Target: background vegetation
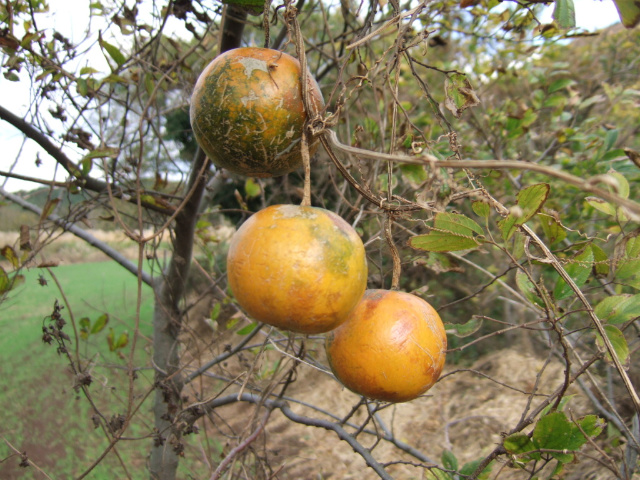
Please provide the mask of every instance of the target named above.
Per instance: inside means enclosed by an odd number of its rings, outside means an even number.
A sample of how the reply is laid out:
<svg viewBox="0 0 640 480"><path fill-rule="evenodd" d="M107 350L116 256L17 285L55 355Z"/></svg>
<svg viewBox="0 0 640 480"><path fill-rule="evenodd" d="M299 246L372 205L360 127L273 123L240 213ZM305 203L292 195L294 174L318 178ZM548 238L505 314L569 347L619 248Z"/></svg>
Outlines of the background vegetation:
<svg viewBox="0 0 640 480"><path fill-rule="evenodd" d="M7 420L1 427L0 471L2 478L600 478L633 478L640 449L637 356L640 309L640 207L637 187L640 174L640 30L619 25L593 35L571 24L567 1L558 1L555 24L539 23L540 2L292 2L266 4L265 15L248 15L239 7L199 1L142 2L102 1L89 4L91 21L82 38L43 24L50 6L43 0L13 0L0 5L2 72L6 81L23 83L31 101L24 110L0 101L0 118L39 149L35 162L55 162L67 179L29 178L41 189L17 195L1 188L0 226L14 235L3 243L0 276L1 397ZM309 124L324 146L311 163L312 204L336 211L359 231L367 248L371 288L398 288L422 296L437 308L447 325L450 348L446 373L427 395L405 405L378 404L344 391L328 371L320 337L290 336L247 319L227 290L224 268L226 239L248 215L270 204L301 202L305 179L302 171L273 179L244 179L212 167L196 146L188 122L188 98L199 72L226 45L267 45L302 57L324 92L327 108ZM114 261L64 265L85 257L61 232L69 231ZM115 242L96 234L97 228L121 233ZM27 154L18 157L13 166L35 161ZM0 172L6 178L20 177L14 170Z"/></svg>

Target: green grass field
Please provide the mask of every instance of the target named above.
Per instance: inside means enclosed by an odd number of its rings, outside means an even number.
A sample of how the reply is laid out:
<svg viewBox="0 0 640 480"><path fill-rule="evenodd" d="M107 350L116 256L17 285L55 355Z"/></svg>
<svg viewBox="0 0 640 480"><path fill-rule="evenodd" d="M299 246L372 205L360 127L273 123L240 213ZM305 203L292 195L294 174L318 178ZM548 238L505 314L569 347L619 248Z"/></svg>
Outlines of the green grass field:
<svg viewBox="0 0 640 480"><path fill-rule="evenodd" d="M91 420L92 412L89 403L73 389L74 379L65 356L57 354L57 344L48 345L42 342L43 320L51 314L55 300L65 306L61 292L47 270L35 269L24 271L26 281L0 305L0 405L4 406L0 427L0 461L13 453L8 443L23 452L53 478L72 478L83 472L108 444L105 433L100 429L95 429ZM82 317L88 317L93 322L106 311L111 316L105 329L80 342L79 355L91 365L93 381L89 389L106 418L126 412L127 404L128 379L125 367L131 344L122 350L123 358L109 350L106 338L110 330L117 336L126 331L132 339L136 323L137 279L114 262L101 262L60 266L52 269L70 305L61 311L68 324L63 328L73 339L73 330L70 320L72 313L77 325ZM136 365L148 365L149 341L154 295L149 287L142 286L138 344L136 351ZM117 453L127 467L130 478L145 478L144 457L150 448L150 439L126 441L118 443ZM19 468L20 458L16 456L0 463L0 478L4 480L46 478L33 467ZM116 455L114 451L85 478L98 479L127 478ZM140 421L127 430L127 437L135 437L149 431L149 401L142 405ZM134 384L138 403L151 386L153 376L151 370L142 370ZM42 279L46 280L46 286L39 284ZM70 347L75 355L75 344Z"/></svg>

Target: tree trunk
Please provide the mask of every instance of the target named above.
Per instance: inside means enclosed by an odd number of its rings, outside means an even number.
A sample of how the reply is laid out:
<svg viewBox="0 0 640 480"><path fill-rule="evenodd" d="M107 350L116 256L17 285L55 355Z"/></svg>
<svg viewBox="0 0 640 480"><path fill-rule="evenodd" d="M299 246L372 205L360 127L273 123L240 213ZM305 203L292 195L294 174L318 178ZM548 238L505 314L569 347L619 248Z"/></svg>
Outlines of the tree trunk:
<svg viewBox="0 0 640 480"><path fill-rule="evenodd" d="M153 361L156 371L155 380L154 415L155 437L149 465L152 480L175 480L182 446L181 441L181 432L175 430L173 423L174 417L181 407L181 394L184 383L179 367L179 345L178 338L182 325L182 315L180 309L180 304L185 292L192 256L195 228L198 212L206 181L205 171L207 159L199 148L192 165L187 192L192 192L186 204L175 220L175 233L172 258L164 276L154 288L155 298L153 321ZM220 44L220 53L239 46L247 15L244 11L233 6L226 6Z"/></svg>
<svg viewBox="0 0 640 480"><path fill-rule="evenodd" d="M190 196L183 209L176 218L175 235L172 258L164 276L154 288L155 298L153 321L153 363L156 370L154 407L155 431L156 437L151 451L150 470L152 479L167 480L175 480L179 459L181 433L173 430L173 418L180 405L180 397L183 385L182 376L179 371L178 337L181 329L182 317L180 310L180 302L184 295L191 262L197 213L204 190L206 179L205 171L208 161L202 150L198 149L193 163L187 191Z"/></svg>

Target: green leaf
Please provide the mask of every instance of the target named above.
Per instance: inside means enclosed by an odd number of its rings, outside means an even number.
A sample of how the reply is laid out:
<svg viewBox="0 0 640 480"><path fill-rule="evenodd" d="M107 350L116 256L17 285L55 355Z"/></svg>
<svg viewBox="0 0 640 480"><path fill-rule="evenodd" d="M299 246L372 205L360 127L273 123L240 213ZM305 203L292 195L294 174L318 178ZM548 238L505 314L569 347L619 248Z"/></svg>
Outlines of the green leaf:
<svg viewBox="0 0 640 480"><path fill-rule="evenodd" d="M3 74L6 79L13 82L19 82L20 80L19 76L14 72L12 71L8 71L10 72L4 72L4 74Z"/></svg>
<svg viewBox="0 0 640 480"><path fill-rule="evenodd" d="M447 333L451 333L455 336L461 338L467 337L474 334L482 327L483 321L481 318L473 317L465 323L461 324L445 323L445 328Z"/></svg>
<svg viewBox="0 0 640 480"><path fill-rule="evenodd" d="M608 215L612 216L616 216L616 207L610 203L603 200L597 197L590 196L585 198L588 204L600 211Z"/></svg>
<svg viewBox="0 0 640 480"><path fill-rule="evenodd" d="M511 250L513 256L516 260L522 258L525 254L525 236L520 231L516 231L512 238L513 247Z"/></svg>
<svg viewBox="0 0 640 480"><path fill-rule="evenodd" d="M473 201L472 204L472 208L475 214L486 219L490 216L491 208L489 204L483 201Z"/></svg>
<svg viewBox="0 0 640 480"><path fill-rule="evenodd" d="M252 178L247 178L245 182L244 188L245 192L247 198L254 198L260 195L261 191L260 185Z"/></svg>
<svg viewBox="0 0 640 480"><path fill-rule="evenodd" d="M548 97L544 102L542 106L544 108L553 108L563 106L565 105L567 101L566 97L562 94L556 94Z"/></svg>
<svg viewBox="0 0 640 480"><path fill-rule="evenodd" d="M91 334L95 334L101 332L106 326L109 320L109 315L106 313L97 318L92 327L90 332Z"/></svg>
<svg viewBox="0 0 640 480"><path fill-rule="evenodd" d="M566 272L573 280L577 287L582 287L590 275L594 259L593 252L590 245L587 245L579 254L575 256L565 268ZM553 293L555 300L561 300L567 298L573 293L571 286L565 282L563 278L559 278L555 286Z"/></svg>
<svg viewBox="0 0 640 480"><path fill-rule="evenodd" d="M548 88L548 93L553 93L563 89L576 83L574 80L568 78L564 78L562 79L556 80L551 83Z"/></svg>
<svg viewBox="0 0 640 480"><path fill-rule="evenodd" d="M628 237L625 244L625 253L628 258L636 258L640 257L640 234L632 237Z"/></svg>
<svg viewBox="0 0 640 480"><path fill-rule="evenodd" d="M594 311L599 318L603 321L610 324L619 324L624 323L635 318L640 317L640 294L632 295L617 295L608 297L604 299L595 307Z"/></svg>
<svg viewBox="0 0 640 480"><path fill-rule="evenodd" d="M9 278L5 270L0 266L0 296L10 290L9 285L10 287L10 283Z"/></svg>
<svg viewBox="0 0 640 480"><path fill-rule="evenodd" d="M91 158L85 158L80 162L81 168L82 176L86 178L89 174L93 166L93 162Z"/></svg>
<svg viewBox="0 0 640 480"><path fill-rule="evenodd" d="M112 73L103 79L103 82L108 83L119 83L126 84L131 83L129 82L131 81L124 77Z"/></svg>
<svg viewBox="0 0 640 480"><path fill-rule="evenodd" d="M504 241L510 239L520 225L522 225L534 216L542 207L548 196L550 189L549 185L545 183L541 183L530 186L520 191L517 197L517 207L504 219L499 222L499 226L502 232Z"/></svg>
<svg viewBox="0 0 640 480"><path fill-rule="evenodd" d="M619 130L614 128L614 129L607 130L605 137L604 150L606 152L610 150L613 146L617 140L619 135Z"/></svg>
<svg viewBox="0 0 640 480"><path fill-rule="evenodd" d="M576 27L575 14L575 8L572 0L556 0L553 14L553 18L560 29L571 29Z"/></svg>
<svg viewBox="0 0 640 480"><path fill-rule="evenodd" d="M456 118L460 117L465 109L478 105L480 101L465 74L452 74L445 77L445 92L446 96L444 106L453 113Z"/></svg>
<svg viewBox="0 0 640 480"><path fill-rule="evenodd" d="M606 422L601 418L595 415L586 415L586 416L578 420L577 421L581 428L584 433L588 436L594 438L601 434L606 426Z"/></svg>
<svg viewBox="0 0 640 480"><path fill-rule="evenodd" d="M592 244L591 247L593 251L594 257L594 271L597 276L607 276L609 273L609 260L606 254L602 248L595 244Z"/></svg>
<svg viewBox="0 0 640 480"><path fill-rule="evenodd" d="M263 13L264 9L264 0L221 0L225 4L236 5L247 11L250 14L258 16Z"/></svg>
<svg viewBox="0 0 640 480"><path fill-rule="evenodd" d="M118 339L114 345L114 350L118 349L122 349L126 347L128 343L129 337L129 336L128 332L122 332L118 338Z"/></svg>
<svg viewBox="0 0 640 480"><path fill-rule="evenodd" d="M615 4L619 14L620 19L623 24L626 28L633 28L640 23L640 6L636 0L613 0Z"/></svg>
<svg viewBox="0 0 640 480"><path fill-rule="evenodd" d="M218 318L221 311L221 306L222 306L221 302L216 302L213 306L213 307L210 314L210 319L215 322Z"/></svg>
<svg viewBox="0 0 640 480"><path fill-rule="evenodd" d="M226 323L225 327L227 330L231 330L232 329L239 323L241 319L238 317L231 317Z"/></svg>
<svg viewBox="0 0 640 480"><path fill-rule="evenodd" d="M416 249L432 252L445 252L465 250L477 247L480 244L475 239L461 236L449 232L431 231L429 234L416 236L409 239L409 246Z"/></svg>
<svg viewBox="0 0 640 480"><path fill-rule="evenodd" d="M587 440L576 425L569 421L564 413L558 410L540 418L534 429L532 439L533 444L539 449L545 449L565 451L577 451ZM568 453L553 452L551 455L558 460L564 463L572 462L575 455Z"/></svg>
<svg viewBox="0 0 640 480"><path fill-rule="evenodd" d="M150 205L158 205L154 196L150 194L141 194L140 197L140 201L145 204Z"/></svg>
<svg viewBox="0 0 640 480"><path fill-rule="evenodd" d="M87 67L89 66L81 68L79 74L82 75L90 74L99 73L99 71L91 67Z"/></svg>
<svg viewBox="0 0 640 480"><path fill-rule="evenodd" d="M619 263L615 274L615 278L623 283L636 289L640 289L640 259L634 259L632 260L624 260Z"/></svg>
<svg viewBox="0 0 640 480"><path fill-rule="evenodd" d="M449 470L458 471L458 461L455 455L449 450L445 450L441 457L443 467Z"/></svg>
<svg viewBox="0 0 640 480"><path fill-rule="evenodd" d="M90 319L87 317L83 317L79 320L80 332L80 336L81 338L86 340L89 336Z"/></svg>
<svg viewBox="0 0 640 480"><path fill-rule="evenodd" d="M509 454L520 455L536 450L536 447L533 443L531 439L527 434L519 432L508 436L503 440L503 445Z"/></svg>
<svg viewBox="0 0 640 480"><path fill-rule="evenodd" d="M611 171L607 173L607 177L611 177L616 185L616 188L613 189L616 194L623 198L628 198L630 190L628 181L623 175L615 171Z"/></svg>
<svg viewBox="0 0 640 480"><path fill-rule="evenodd" d="M2 255L6 260L10 262L13 268L18 268L20 264L20 260L16 252L11 246L8 245L0 249L0 255Z"/></svg>
<svg viewBox="0 0 640 480"><path fill-rule="evenodd" d="M14 274L10 281L10 289L14 289L25 283L26 279L25 279L24 275L18 274Z"/></svg>
<svg viewBox="0 0 640 480"><path fill-rule="evenodd" d="M612 325L604 325L605 334L606 334L613 347L614 351L620 362L625 367L629 365L630 360L628 344L624 335L618 328ZM605 358L608 362L612 363L613 361L605 346L604 341L600 335L596 333L596 344L601 351L606 353Z"/></svg>
<svg viewBox="0 0 640 480"><path fill-rule="evenodd" d="M428 177L427 171L425 169L423 165L404 164L400 166L400 170L405 178L411 183L415 185L419 185L425 181Z"/></svg>
<svg viewBox="0 0 640 480"><path fill-rule="evenodd" d="M521 270L517 270L516 275L516 284L521 292L523 293L528 300L534 304L544 308L545 304L543 300L539 295L536 287L526 274L526 273Z"/></svg>
<svg viewBox="0 0 640 480"><path fill-rule="evenodd" d="M76 82L76 89L79 95L86 97L88 94L88 83L86 79L82 78L78 78Z"/></svg>
<svg viewBox="0 0 640 480"><path fill-rule="evenodd" d="M618 158L622 158L626 157L626 153L625 153L624 149L618 148L608 151L605 155L604 154L600 160L601 161L607 161L612 160Z"/></svg>
<svg viewBox="0 0 640 480"><path fill-rule="evenodd" d="M445 472L436 468L431 468L433 469L426 470L425 473L425 478L428 480L453 480L453 477L447 472Z"/></svg>
<svg viewBox="0 0 640 480"><path fill-rule="evenodd" d="M473 232L479 235L484 235L483 229L476 222L462 214L446 213L438 212L434 218L434 228L465 236L472 236Z"/></svg>
<svg viewBox="0 0 640 480"><path fill-rule="evenodd" d="M429 234L416 236L410 238L409 243L410 246L417 249L435 252L443 252L463 250L474 248L478 246L479 242L475 239L473 234L483 235L484 231L476 222L462 214L448 213L440 212L435 214L433 230Z"/></svg>
<svg viewBox="0 0 640 480"><path fill-rule="evenodd" d="M119 48L109 43L102 38L100 33L99 38L99 44L104 51L114 60L119 67L125 63L126 59L125 57Z"/></svg>
<svg viewBox="0 0 640 480"><path fill-rule="evenodd" d="M110 328L106 340L110 351L115 351L115 342L114 344L115 338L115 334L113 328Z"/></svg>
<svg viewBox="0 0 640 480"><path fill-rule="evenodd" d="M256 328L257 324L257 322L252 322L252 323L244 327L236 332L236 334L241 335L246 335L250 333Z"/></svg>
<svg viewBox="0 0 640 480"><path fill-rule="evenodd" d="M556 410L561 411L563 411L565 407L575 396L576 395L565 395L560 401L558 405ZM550 413L551 410L553 405L549 403L542 411L540 415L540 417L542 417Z"/></svg>
<svg viewBox="0 0 640 480"><path fill-rule="evenodd" d="M144 79L144 83L147 94L151 96L156 86L155 81L155 80L152 74L145 74Z"/></svg>
<svg viewBox="0 0 640 480"><path fill-rule="evenodd" d="M480 465L484 460L483 458L466 463L463 466L459 472L463 477L472 475L478 469ZM493 462L490 462L482 471L477 477L478 480L488 480L492 470L493 466Z"/></svg>
<svg viewBox="0 0 640 480"><path fill-rule="evenodd" d="M106 147L105 148L101 148L93 150L83 157L82 161L98 158L113 158L117 157L119 153L119 148Z"/></svg>
<svg viewBox="0 0 640 480"><path fill-rule="evenodd" d="M551 474L548 478L551 479L556 478L556 476L561 474L563 472L565 464L559 461L558 461L555 466Z"/></svg>
<svg viewBox="0 0 640 480"><path fill-rule="evenodd" d="M548 240L548 244L551 245L558 243L565 239L567 235L565 229L555 216L547 213L540 212L538 215L544 234Z"/></svg>

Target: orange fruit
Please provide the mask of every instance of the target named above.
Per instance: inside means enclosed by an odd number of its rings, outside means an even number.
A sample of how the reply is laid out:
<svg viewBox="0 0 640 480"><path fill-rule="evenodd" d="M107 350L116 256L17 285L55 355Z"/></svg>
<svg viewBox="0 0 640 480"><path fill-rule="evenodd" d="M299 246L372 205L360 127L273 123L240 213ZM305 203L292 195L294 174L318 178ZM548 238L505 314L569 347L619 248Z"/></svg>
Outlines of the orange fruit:
<svg viewBox="0 0 640 480"><path fill-rule="evenodd" d="M301 68L297 59L285 53L270 49L249 47L230 50L216 57L202 72L192 92L190 111L190 120L197 142L214 164L235 173L253 177L267 177L283 175L302 166L301 137L307 116L303 106L301 84ZM316 81L309 75L310 103L319 111L325 103ZM320 144L317 140L309 145L310 155L314 153Z"/></svg>
<svg viewBox="0 0 640 480"><path fill-rule="evenodd" d="M438 379L444 366L447 341L444 326L436 310L426 301L414 295L398 291L382 290L367 290L362 299L344 323L328 334L326 340L326 351L331 370L341 383L354 392L372 399L390 402L404 402L414 399L428 390Z"/></svg>
<svg viewBox="0 0 640 480"><path fill-rule="evenodd" d="M227 259L227 275L229 285L238 303L248 315L259 321L282 329L308 334L327 332L342 323L361 298L366 288L367 268L364 245L355 230L343 219L334 213L322 208L292 205L275 205L257 212L246 221L231 238Z"/></svg>

